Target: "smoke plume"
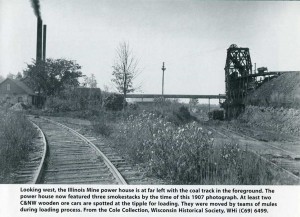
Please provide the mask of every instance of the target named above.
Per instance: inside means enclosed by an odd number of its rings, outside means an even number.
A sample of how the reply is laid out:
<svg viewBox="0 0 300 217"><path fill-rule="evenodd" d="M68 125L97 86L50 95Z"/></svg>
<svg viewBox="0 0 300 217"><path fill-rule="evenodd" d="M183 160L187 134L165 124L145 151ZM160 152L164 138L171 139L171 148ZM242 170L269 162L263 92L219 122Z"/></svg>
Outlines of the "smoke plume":
<svg viewBox="0 0 300 217"><path fill-rule="evenodd" d="M39 0L31 0L31 3L34 10L34 12L37 17L37 18L41 19L40 6L40 4Z"/></svg>

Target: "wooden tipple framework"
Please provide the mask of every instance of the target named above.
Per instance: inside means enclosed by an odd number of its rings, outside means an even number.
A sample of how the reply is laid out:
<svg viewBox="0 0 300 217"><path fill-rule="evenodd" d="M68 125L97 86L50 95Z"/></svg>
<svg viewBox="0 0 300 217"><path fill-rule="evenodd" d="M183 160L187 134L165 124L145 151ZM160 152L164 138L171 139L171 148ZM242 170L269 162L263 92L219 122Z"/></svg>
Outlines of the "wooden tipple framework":
<svg viewBox="0 0 300 217"><path fill-rule="evenodd" d="M233 44L227 50L227 55L225 69L226 96L226 101L224 105L226 112L227 119L228 118L236 117L244 108L243 100L247 94L247 91L255 86L255 78L251 77L252 71L252 65L249 50L249 48L240 48Z"/></svg>

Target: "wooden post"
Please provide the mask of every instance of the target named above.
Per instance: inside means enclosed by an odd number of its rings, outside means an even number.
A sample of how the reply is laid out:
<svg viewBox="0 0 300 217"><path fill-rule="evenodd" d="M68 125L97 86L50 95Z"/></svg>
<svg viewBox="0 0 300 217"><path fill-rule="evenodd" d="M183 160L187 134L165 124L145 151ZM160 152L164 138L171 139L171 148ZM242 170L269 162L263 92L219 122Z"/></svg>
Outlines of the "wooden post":
<svg viewBox="0 0 300 217"><path fill-rule="evenodd" d="M164 65L164 61L163 63L162 70L163 71L162 78L162 96L164 96L164 72L166 69Z"/></svg>

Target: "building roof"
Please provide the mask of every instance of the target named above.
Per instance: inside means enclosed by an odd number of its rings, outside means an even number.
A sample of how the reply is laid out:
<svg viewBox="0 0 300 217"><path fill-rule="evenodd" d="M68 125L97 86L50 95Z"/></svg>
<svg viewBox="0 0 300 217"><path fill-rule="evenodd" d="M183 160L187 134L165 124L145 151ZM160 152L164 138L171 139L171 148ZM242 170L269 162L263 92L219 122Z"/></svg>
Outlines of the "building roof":
<svg viewBox="0 0 300 217"><path fill-rule="evenodd" d="M0 83L0 85L6 81L8 80L12 82L18 86L28 94L31 95L35 95L34 91L30 88L24 83L21 81L16 79L6 78L5 80Z"/></svg>

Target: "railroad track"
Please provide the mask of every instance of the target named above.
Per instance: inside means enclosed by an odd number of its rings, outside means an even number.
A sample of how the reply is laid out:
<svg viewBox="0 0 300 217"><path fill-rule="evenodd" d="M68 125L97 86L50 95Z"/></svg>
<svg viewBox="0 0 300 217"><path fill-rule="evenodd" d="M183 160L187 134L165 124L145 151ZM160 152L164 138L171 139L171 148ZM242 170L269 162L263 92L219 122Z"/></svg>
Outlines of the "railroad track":
<svg viewBox="0 0 300 217"><path fill-rule="evenodd" d="M49 117L48 118L66 126L72 129L81 134L98 148L100 149L102 153L106 156L117 169L124 178L128 184L140 185L141 184L145 185L154 184L158 185L159 184L166 184L165 181L154 177L147 177L143 171L139 168L131 164L120 155L118 151L113 148L109 141L105 139L101 136L97 136L94 132L90 122L85 120L69 118Z"/></svg>
<svg viewBox="0 0 300 217"><path fill-rule="evenodd" d="M29 153L26 159L23 159L15 170L12 175L13 177L13 183L18 184L29 184L38 183L41 179L41 172L42 172L46 156L47 148L46 140L45 136L43 132L35 123L31 122L36 129L37 131L37 136L34 140L32 146L32 148Z"/></svg>
<svg viewBox="0 0 300 217"><path fill-rule="evenodd" d="M106 155L99 150L89 139L67 126L47 118L39 117L41 118L30 118L34 123L40 127L45 134L47 139L48 153L43 164L44 166L39 175L40 179L37 180L38 183L51 184L121 184L126 185L127 183L123 177Z"/></svg>
<svg viewBox="0 0 300 217"><path fill-rule="evenodd" d="M209 129L217 134L223 138L232 140L233 139L238 141L242 147L246 148L253 153L264 160L277 169L279 169L282 171L296 183L300 184L300 168L299 153L296 153L281 147L280 147L279 143L270 144L270 142L262 141L252 137L243 134L221 126L220 128L216 129L212 127L208 127Z"/></svg>

